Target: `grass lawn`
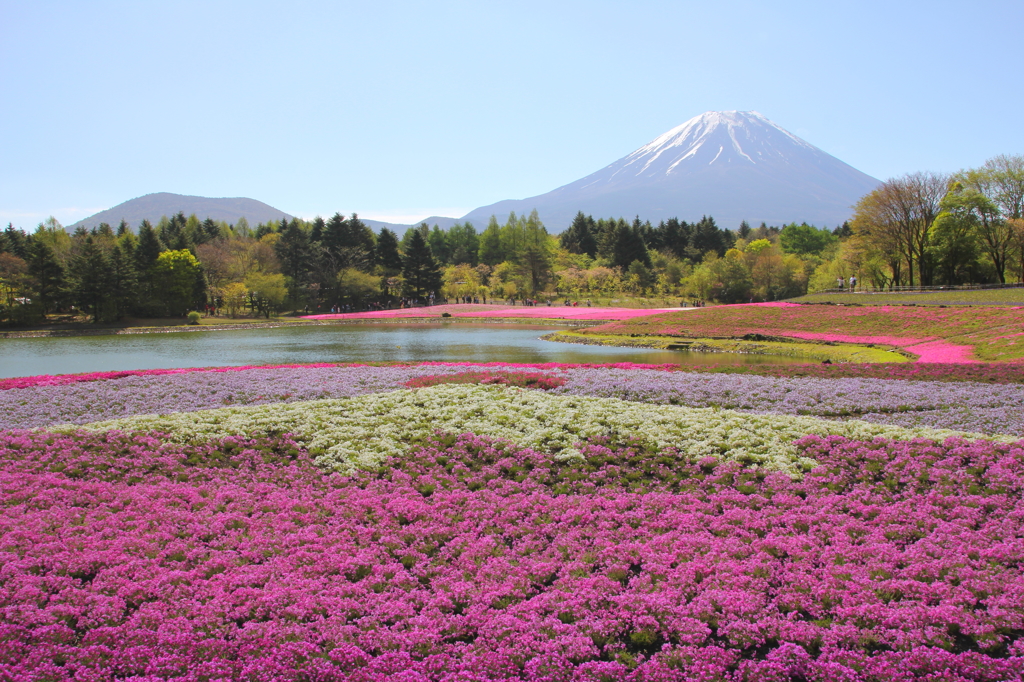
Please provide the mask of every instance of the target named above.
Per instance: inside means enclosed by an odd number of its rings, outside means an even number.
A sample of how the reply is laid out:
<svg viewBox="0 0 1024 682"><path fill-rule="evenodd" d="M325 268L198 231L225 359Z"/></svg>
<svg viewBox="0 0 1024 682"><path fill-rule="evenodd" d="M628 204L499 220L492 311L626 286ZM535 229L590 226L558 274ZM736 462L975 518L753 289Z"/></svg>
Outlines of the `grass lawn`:
<svg viewBox="0 0 1024 682"><path fill-rule="evenodd" d="M1003 289L934 291L917 293L907 292L888 292L870 293L866 292L844 293L820 293L810 294L789 300L796 303L834 303L868 305L905 305L909 304L932 305L1024 305L1024 287Z"/></svg>
<svg viewBox="0 0 1024 682"><path fill-rule="evenodd" d="M598 345L656 348L675 350L688 350L700 352L780 356L805 359L809 362L856 363L902 363L911 361L906 356L885 349L853 344L828 344L807 342L753 341L737 339L685 338L662 336L625 337L617 335L602 335L583 330L568 332L559 332L545 336L546 340L559 342Z"/></svg>

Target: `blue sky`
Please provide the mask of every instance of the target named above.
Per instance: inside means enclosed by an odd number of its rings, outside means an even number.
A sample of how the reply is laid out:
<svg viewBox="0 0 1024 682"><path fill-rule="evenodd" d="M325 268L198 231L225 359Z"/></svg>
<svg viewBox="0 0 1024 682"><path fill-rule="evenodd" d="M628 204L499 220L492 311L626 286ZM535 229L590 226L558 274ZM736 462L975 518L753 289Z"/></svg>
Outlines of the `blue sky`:
<svg viewBox="0 0 1024 682"><path fill-rule="evenodd" d="M31 229L52 213L65 225L134 197L153 192L251 197L305 218L339 211L405 223L434 214L459 216L480 205L539 194L590 174L689 118L709 110L754 110L866 173L881 179L918 170L950 171L978 165L997 153L1024 154L1024 53L1019 49L1024 2L1002 2L580 2L388 2L64 2L0 0L0 223Z"/></svg>

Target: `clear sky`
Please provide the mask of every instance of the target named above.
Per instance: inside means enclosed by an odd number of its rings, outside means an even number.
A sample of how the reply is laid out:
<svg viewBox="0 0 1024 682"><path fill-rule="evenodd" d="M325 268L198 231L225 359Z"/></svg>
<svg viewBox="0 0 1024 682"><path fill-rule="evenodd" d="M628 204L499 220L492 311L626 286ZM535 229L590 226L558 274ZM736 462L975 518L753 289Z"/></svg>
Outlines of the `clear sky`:
<svg viewBox="0 0 1024 682"><path fill-rule="evenodd" d="M458 217L479 205L543 193L600 169L691 117L709 110L753 110L870 175L882 179L917 170L954 171L1001 153L1024 154L1024 1L920 2L566 1L303 2L200 2L0 0L0 221L30 230L51 214L65 224L150 192L252 197L296 216L347 213L404 223L434 214Z"/></svg>

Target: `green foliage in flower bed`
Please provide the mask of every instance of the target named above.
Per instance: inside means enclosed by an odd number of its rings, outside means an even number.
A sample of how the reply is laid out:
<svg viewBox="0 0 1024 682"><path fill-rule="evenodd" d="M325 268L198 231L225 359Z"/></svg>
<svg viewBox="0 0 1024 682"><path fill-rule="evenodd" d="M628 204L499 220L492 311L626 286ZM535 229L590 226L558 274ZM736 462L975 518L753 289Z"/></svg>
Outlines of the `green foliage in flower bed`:
<svg viewBox="0 0 1024 682"><path fill-rule="evenodd" d="M557 342L624 347L636 347L694 351L698 352L781 356L806 359L811 362L852 363L901 363L912 362L906 356L883 349L851 344L833 345L809 342L785 341L695 338L684 338L664 336L650 336L628 337L620 335L602 335L584 330L553 333L545 336L545 340Z"/></svg>
<svg viewBox="0 0 1024 682"><path fill-rule="evenodd" d="M579 446L595 439L607 439L616 446L626 444L655 454L671 447L695 459L709 456L797 476L815 463L800 456L792 443L804 435L838 435L865 440L877 437L904 440L920 437L940 440L965 433L924 428L909 429L857 421L830 421L803 416L746 414L729 410L643 404L614 399L558 395L503 386L469 385L446 385L350 398L218 409L179 414L138 416L57 430L160 432L173 442L202 442L211 438L291 434L295 441L310 450L320 468L346 473L375 467L386 458L404 454L438 432L469 433L500 439L552 453L560 460L583 457Z"/></svg>

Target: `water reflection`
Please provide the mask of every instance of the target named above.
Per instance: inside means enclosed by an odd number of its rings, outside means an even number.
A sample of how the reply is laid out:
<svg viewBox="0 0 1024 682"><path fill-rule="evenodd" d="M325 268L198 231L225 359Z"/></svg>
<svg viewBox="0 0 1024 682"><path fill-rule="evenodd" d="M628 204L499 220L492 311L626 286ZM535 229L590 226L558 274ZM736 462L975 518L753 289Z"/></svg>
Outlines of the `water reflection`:
<svg viewBox="0 0 1024 682"><path fill-rule="evenodd" d="M360 324L221 331L59 338L15 339L0 340L0 377L160 368L325 362L420 361L613 363L617 362L700 364L741 363L785 363L801 361L775 356L717 354L566 344L541 341L539 336L568 328L548 325L419 323L415 324Z"/></svg>

